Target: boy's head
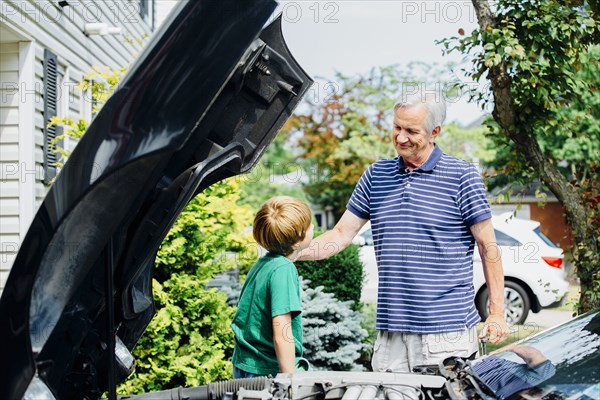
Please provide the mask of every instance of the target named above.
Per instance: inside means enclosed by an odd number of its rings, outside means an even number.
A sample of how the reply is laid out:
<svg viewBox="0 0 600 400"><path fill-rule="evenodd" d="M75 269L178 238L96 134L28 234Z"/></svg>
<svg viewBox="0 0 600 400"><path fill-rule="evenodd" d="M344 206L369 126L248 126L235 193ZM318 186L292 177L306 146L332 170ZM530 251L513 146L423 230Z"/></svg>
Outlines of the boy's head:
<svg viewBox="0 0 600 400"><path fill-rule="evenodd" d="M289 196L277 196L264 203L260 210L256 214L253 225L253 235L256 241L263 247L270 252L285 255L291 254L294 250L294 245L302 241L305 237L312 223L312 214L307 204L300 200Z"/></svg>

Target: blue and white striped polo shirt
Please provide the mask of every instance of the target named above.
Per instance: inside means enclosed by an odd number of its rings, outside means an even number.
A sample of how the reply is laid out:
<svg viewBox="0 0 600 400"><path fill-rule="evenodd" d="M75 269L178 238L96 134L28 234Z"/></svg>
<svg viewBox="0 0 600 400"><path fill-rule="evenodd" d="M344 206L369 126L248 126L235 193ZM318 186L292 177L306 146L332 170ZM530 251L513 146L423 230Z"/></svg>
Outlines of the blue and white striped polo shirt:
<svg viewBox="0 0 600 400"><path fill-rule="evenodd" d="M473 165L443 153L436 145L428 161L419 168L409 172L401 157L379 161L373 164L363 173L347 205L347 209L361 218L370 219L378 268L379 285L376 329L380 330L423 334L458 331L473 327L480 319L474 305L473 269L472 264L474 241L469 226L492 217L481 176Z"/></svg>

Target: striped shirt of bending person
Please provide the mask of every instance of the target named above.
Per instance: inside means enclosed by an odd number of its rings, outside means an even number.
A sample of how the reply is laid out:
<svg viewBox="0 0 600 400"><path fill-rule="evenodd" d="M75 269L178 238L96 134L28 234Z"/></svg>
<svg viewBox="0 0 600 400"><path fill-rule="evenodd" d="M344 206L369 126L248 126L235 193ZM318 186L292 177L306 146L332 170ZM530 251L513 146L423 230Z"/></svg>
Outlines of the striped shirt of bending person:
<svg viewBox="0 0 600 400"><path fill-rule="evenodd" d="M518 363L494 356L489 356L471 367L477 377L493 390L498 399L505 399L520 391L533 388L551 377L555 374L556 369L549 359L532 368L528 367L524 362Z"/></svg>
<svg viewBox="0 0 600 400"><path fill-rule="evenodd" d="M469 230L471 225L492 217L481 176L473 165L443 153L437 145L425 164L410 172L400 157L378 161L372 165L364 172L347 205L347 209L361 218L370 219L379 274L378 304L376 329L388 331L424 334L461 331L474 326L481 320L474 306L473 267L474 238Z"/></svg>

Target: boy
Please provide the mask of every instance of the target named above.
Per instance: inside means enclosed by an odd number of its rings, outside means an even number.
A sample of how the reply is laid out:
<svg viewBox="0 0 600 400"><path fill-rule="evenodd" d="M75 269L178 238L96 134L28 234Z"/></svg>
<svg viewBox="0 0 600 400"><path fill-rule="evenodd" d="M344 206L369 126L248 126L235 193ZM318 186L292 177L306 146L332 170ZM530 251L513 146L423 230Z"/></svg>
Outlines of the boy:
<svg viewBox="0 0 600 400"><path fill-rule="evenodd" d="M249 272L241 292L237 310L232 323L235 340L233 359L233 379L295 372L296 361L302 356L302 336L300 291L298 273L293 263L300 251L308 247L312 239L314 231L311 211L303 201L287 196L278 196L267 201L256 214L253 225L253 236L258 243L269 252L259 259Z"/></svg>

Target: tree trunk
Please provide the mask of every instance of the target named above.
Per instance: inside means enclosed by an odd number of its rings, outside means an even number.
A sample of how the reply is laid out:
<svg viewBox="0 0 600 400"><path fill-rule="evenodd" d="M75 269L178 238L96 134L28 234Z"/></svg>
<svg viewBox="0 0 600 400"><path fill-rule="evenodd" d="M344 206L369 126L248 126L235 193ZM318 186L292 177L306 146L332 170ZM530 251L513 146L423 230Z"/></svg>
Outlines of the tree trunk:
<svg viewBox="0 0 600 400"><path fill-rule="evenodd" d="M503 62L488 69L488 74L494 97L494 110L492 114L494 119L501 127L509 139L515 143L517 150L525 156L530 166L536 171L539 178L552 192L564 208L567 222L571 227L576 244L573 250L577 271L581 286L581 293L578 312L590 311L600 306L600 301L592 295L595 285L597 288L599 278L597 261L599 248L594 227L587 224L587 217L583 199L577 190L544 155L536 139L531 133L519 130L516 124L518 111L515 107L511 91L511 79L507 72L506 64ZM476 13L481 31L485 32L487 27L495 27L495 22L487 0L472 0Z"/></svg>

